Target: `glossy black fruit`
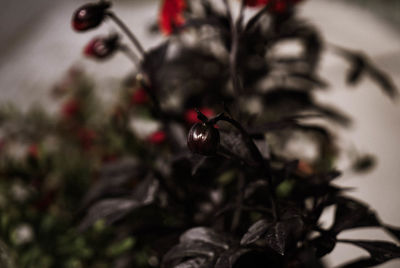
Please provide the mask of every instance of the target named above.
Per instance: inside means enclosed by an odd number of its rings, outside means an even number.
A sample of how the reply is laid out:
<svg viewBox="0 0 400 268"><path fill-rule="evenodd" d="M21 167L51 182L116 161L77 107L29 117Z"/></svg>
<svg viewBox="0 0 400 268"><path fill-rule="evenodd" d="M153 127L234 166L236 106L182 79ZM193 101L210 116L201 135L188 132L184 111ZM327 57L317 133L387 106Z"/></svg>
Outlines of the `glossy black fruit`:
<svg viewBox="0 0 400 268"><path fill-rule="evenodd" d="M110 3L106 2L101 2L99 3L94 3L86 4L77 9L74 14L72 18L72 27L77 31L84 31L95 28L101 24L104 19L106 13L106 9L110 8Z"/></svg>
<svg viewBox="0 0 400 268"><path fill-rule="evenodd" d="M220 137L219 132L216 128L209 124L205 123L197 123L192 126L189 132L187 140L187 144L190 150L194 153L205 155L214 155L216 152L220 141Z"/></svg>

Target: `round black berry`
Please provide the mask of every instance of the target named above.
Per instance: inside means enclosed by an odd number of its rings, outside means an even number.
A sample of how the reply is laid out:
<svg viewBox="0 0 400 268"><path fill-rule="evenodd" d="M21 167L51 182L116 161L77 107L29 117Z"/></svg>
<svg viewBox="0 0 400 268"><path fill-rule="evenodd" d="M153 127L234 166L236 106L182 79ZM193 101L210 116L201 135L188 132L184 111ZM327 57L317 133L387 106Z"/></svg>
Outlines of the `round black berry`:
<svg viewBox="0 0 400 268"><path fill-rule="evenodd" d="M98 3L92 3L86 4L77 9L74 14L72 18L72 27L77 31L84 31L95 28L101 24L104 18L106 13L105 11L110 7L110 3L106 2L100 2Z"/></svg>
<svg viewBox="0 0 400 268"><path fill-rule="evenodd" d="M89 42L85 47L84 49L84 53L86 56L101 60L109 57L117 50L118 46L118 35L112 35L108 37L96 37Z"/></svg>
<svg viewBox="0 0 400 268"><path fill-rule="evenodd" d="M190 150L194 153L205 155L214 155L216 152L220 141L220 137L219 132L216 128L209 124L205 123L197 123L192 126L189 132L187 140L187 144Z"/></svg>

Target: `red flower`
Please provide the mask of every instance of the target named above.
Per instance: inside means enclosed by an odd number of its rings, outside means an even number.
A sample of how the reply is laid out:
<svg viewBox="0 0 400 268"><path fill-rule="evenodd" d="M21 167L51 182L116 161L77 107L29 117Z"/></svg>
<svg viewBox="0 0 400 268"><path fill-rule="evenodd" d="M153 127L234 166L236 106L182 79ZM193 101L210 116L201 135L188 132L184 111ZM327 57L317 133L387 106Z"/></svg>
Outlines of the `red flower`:
<svg viewBox="0 0 400 268"><path fill-rule="evenodd" d="M166 139L166 133L163 131L157 131L155 132L149 136L148 140L152 143L158 145L163 143Z"/></svg>
<svg viewBox="0 0 400 268"><path fill-rule="evenodd" d="M37 144L33 144L29 146L28 151L28 157L32 158L33 159L37 159L39 154L38 144L37 146Z"/></svg>
<svg viewBox="0 0 400 268"><path fill-rule="evenodd" d="M245 4L250 7L257 7L269 4L271 4L270 11L273 13L284 13L289 7L298 3L302 1L303 0L245 0Z"/></svg>
<svg viewBox="0 0 400 268"><path fill-rule="evenodd" d="M200 121L197 117L197 113L195 109L189 109L191 110L187 110L185 114L185 121L190 124L194 124L200 122ZM205 116L210 117L214 116L215 114L213 110L209 108L202 108L198 110L205 115Z"/></svg>
<svg viewBox="0 0 400 268"><path fill-rule="evenodd" d="M166 35L168 35L172 33L176 27L183 25L185 21L182 13L186 7L186 3L185 0L163 0L163 2L159 18L159 26L162 32Z"/></svg>
<svg viewBox="0 0 400 268"><path fill-rule="evenodd" d="M63 106L61 110L62 116L66 119L70 119L75 117L78 113L80 109L80 107L79 102L75 99L70 99L70 100L66 102Z"/></svg>
<svg viewBox="0 0 400 268"><path fill-rule="evenodd" d="M147 92L142 88L141 88L137 90L133 93L131 100L131 103L134 104L140 105L145 104L148 102L149 98Z"/></svg>
<svg viewBox="0 0 400 268"><path fill-rule="evenodd" d="M77 135L78 140L84 150L88 150L92 148L94 141L96 137L96 134L93 130L86 128L83 127L78 130Z"/></svg>

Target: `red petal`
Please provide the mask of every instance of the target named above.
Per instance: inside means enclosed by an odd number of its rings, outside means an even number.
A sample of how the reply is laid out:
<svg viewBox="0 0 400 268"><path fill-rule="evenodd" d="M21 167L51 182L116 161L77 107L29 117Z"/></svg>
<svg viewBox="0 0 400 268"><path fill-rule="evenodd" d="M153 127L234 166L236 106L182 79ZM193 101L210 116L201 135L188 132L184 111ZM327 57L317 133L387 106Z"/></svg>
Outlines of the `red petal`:
<svg viewBox="0 0 400 268"><path fill-rule="evenodd" d="M75 117L75 115L79 112L80 106L79 108L79 103L77 100L73 99L71 99L64 104L62 108L62 115L65 119L69 119Z"/></svg>
<svg viewBox="0 0 400 268"><path fill-rule="evenodd" d="M150 135L149 140L152 143L157 145L163 143L166 139L166 133L163 131L158 131L154 132L154 133Z"/></svg>
<svg viewBox="0 0 400 268"><path fill-rule="evenodd" d="M186 7L186 4L185 0L163 0L163 2L160 14L159 20L159 24L160 28L164 34L168 35L172 33L176 27L183 25L185 21L183 16L183 12Z"/></svg>
<svg viewBox="0 0 400 268"><path fill-rule="evenodd" d="M38 158L39 152L38 146L37 144L33 144L29 146L28 151L28 156L32 158Z"/></svg>
<svg viewBox="0 0 400 268"><path fill-rule="evenodd" d="M96 134L93 130L83 127L78 130L77 137L81 145L84 150L88 150L92 147L97 135Z"/></svg>
<svg viewBox="0 0 400 268"><path fill-rule="evenodd" d="M266 5L271 0L245 0L245 5L249 6L250 7L255 7L263 5Z"/></svg>
<svg viewBox="0 0 400 268"><path fill-rule="evenodd" d="M270 7L269 11L273 13L284 13L287 9L289 6L294 5L302 1L303 0L274 0L276 1L268 0L245 0L245 4L250 7L257 7L272 3L271 7Z"/></svg>
<svg viewBox="0 0 400 268"><path fill-rule="evenodd" d="M146 104L148 102L149 98L146 91L142 88L140 88L133 93L131 101L132 104L139 104L137 105Z"/></svg>
<svg viewBox="0 0 400 268"><path fill-rule="evenodd" d="M197 113L195 109L189 109L191 110L187 110L185 114L185 121L190 124L194 124L201 121L197 118ZM204 108L199 109L201 113L208 117L211 117L215 115L214 111L211 109L206 107Z"/></svg>

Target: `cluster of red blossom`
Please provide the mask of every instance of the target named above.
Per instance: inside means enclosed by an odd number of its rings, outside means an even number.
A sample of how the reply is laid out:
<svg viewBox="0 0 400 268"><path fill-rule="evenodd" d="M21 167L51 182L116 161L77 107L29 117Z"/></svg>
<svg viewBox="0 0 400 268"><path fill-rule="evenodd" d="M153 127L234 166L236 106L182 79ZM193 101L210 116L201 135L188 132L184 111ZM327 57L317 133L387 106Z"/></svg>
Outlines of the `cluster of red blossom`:
<svg viewBox="0 0 400 268"><path fill-rule="evenodd" d="M62 120L67 124L65 124L72 135L78 142L85 151L90 150L93 146L97 135L95 131L89 128L81 126L77 121L82 111L81 108L82 106L79 101L75 98L71 98L65 102L61 109Z"/></svg>
<svg viewBox="0 0 400 268"><path fill-rule="evenodd" d="M98 27L104 20L109 15L108 10L111 5L110 3L103 1L98 3L93 3L84 5L76 11L73 17L72 25L75 30L80 32L89 30ZM159 26L161 31L167 35L173 33L176 28L183 25L185 21L184 13L187 7L187 0L162 0L159 18ZM111 56L120 48L118 35L114 34L106 37L96 37L89 42L84 49L84 54L88 57L99 60L103 60ZM243 0L246 7L267 7L270 14L281 14L289 11L296 4L303 0ZM96 133L90 129L84 128L74 130L77 139L85 150L89 150L92 146L96 137ZM62 109L63 118L70 121L80 115L80 105L77 100L73 99L66 103ZM133 91L131 99L131 105L146 105L149 101L149 97L143 87ZM166 139L166 133L163 131L157 131L148 137L148 141L154 144L162 144ZM198 122L196 110L192 109L185 112L184 119L188 124L193 124ZM213 116L215 112L208 108L203 108L199 111L208 116Z"/></svg>
<svg viewBox="0 0 400 268"><path fill-rule="evenodd" d="M160 14L159 21L160 28L164 34L168 35L172 33L176 27L182 26L185 22L183 14L187 6L186 1L188 0L163 0ZM269 11L274 14L281 14L286 12L292 8L296 4L303 0L243 0L245 5L249 7L259 7L269 5Z"/></svg>
<svg viewBox="0 0 400 268"><path fill-rule="evenodd" d="M76 31L81 32L95 28L99 26L109 14L108 10L111 4L106 2L101 2L97 3L92 3L84 5L76 11L72 19L72 26ZM186 0L166 0L162 2L162 9L160 13L160 29L166 34L172 33L174 28L181 25L185 22L183 14L186 7ZM120 48L118 35L114 34L106 37L98 36L92 39L84 48L83 52L85 56L98 60L105 60L114 54L114 52ZM81 105L77 99L71 99L64 104L62 111L62 118L68 122L74 122L81 112ZM89 150L92 146L97 134L89 129L74 129L75 136L85 150ZM130 105L139 106L148 104L150 99L145 89L141 88L133 89L130 102ZM149 142L155 144L162 144L166 139L166 133L161 130L155 132L148 137ZM199 122L196 111L193 108L185 112L183 116L184 120L189 124L193 124ZM208 108L203 108L199 110L206 116L214 116L214 111Z"/></svg>

